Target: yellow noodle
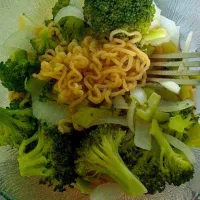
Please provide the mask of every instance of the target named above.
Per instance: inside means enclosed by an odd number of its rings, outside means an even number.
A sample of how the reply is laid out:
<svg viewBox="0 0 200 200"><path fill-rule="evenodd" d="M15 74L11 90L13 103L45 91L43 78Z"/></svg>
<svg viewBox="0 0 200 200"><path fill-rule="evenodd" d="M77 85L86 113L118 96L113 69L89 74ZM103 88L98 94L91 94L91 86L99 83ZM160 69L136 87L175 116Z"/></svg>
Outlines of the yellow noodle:
<svg viewBox="0 0 200 200"><path fill-rule="evenodd" d="M123 95L127 92L137 87L137 84L145 84L146 78L146 72L150 66L150 61L147 55L138 48L137 43L141 42L142 35L136 31L131 33L118 29L120 30L113 31L110 35L110 40L106 41L99 41L90 36L85 37L81 44L74 40L68 44L62 40L55 50L50 49L46 51L45 55L40 57L41 63L41 70L39 74L33 76L42 80L49 80L53 79L57 81L54 86L54 89L58 96L58 103L70 104L70 109L74 111L79 104L85 100L89 101L94 104L106 103L109 107L112 103L112 98L119 95ZM55 35L60 35L59 28L51 24L50 26ZM123 33L127 38L123 39L115 38L115 35ZM81 129L83 127L75 127Z"/></svg>

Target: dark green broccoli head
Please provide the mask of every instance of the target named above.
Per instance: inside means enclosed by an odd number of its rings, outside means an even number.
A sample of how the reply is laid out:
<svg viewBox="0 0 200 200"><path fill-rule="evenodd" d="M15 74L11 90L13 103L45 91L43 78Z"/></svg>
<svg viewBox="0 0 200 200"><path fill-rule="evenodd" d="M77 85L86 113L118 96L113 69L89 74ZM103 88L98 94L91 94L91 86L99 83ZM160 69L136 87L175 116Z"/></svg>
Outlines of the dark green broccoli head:
<svg viewBox="0 0 200 200"><path fill-rule="evenodd" d="M50 127L43 123L35 134L30 138L23 141L19 149L19 156L18 158L20 174L25 177L34 176L40 176L43 183L55 186L55 190L63 192L65 185L74 183L77 176L74 170L75 168L74 161L76 154L75 150L79 144L79 138L72 134L64 135L61 134L56 126Z"/></svg>
<svg viewBox="0 0 200 200"><path fill-rule="evenodd" d="M0 146L3 145L10 145L14 147L19 147L24 138L28 138L28 137L32 136L36 129L37 123L36 119L33 117L31 108L21 109L16 110L0 108Z"/></svg>
<svg viewBox="0 0 200 200"><path fill-rule="evenodd" d="M70 2L70 0L58 0L58 1L52 10L53 17L55 17L61 8L62 9L64 7L68 6Z"/></svg>
<svg viewBox="0 0 200 200"><path fill-rule="evenodd" d="M111 177L122 186L123 190L130 196L137 196L145 193L146 189L142 183L134 176L124 163L118 152L119 147L123 137L125 136L126 132L122 130L117 126L113 126L103 125L105 126L100 126L95 130L91 132L83 142L81 147L79 148L78 153L79 157L76 161L76 172L85 180L92 181L98 179L100 176L105 174Z"/></svg>
<svg viewBox="0 0 200 200"><path fill-rule="evenodd" d="M149 29L151 23L153 19L155 12L155 8L152 0L123 0L125 1L117 0L109 0L111 1L103 0L85 0L84 13L85 20L90 24L94 32L99 33L103 36L108 36L111 31L121 28L128 31L140 31L145 34Z"/></svg>
<svg viewBox="0 0 200 200"><path fill-rule="evenodd" d="M32 74L36 72L37 73L40 68L40 64L38 60L30 58L26 51L22 50L17 50L11 57L9 60L4 63L2 61L0 64L0 78L2 82L2 85L8 89L10 91L24 92L25 91L24 87L24 83L27 77L28 79Z"/></svg>

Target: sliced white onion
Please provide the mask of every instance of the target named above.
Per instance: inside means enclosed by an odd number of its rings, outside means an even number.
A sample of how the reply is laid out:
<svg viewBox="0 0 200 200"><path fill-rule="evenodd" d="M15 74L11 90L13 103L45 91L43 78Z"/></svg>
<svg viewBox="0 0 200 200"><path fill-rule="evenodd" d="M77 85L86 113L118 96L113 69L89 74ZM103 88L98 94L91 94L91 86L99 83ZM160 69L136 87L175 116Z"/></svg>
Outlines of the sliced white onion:
<svg viewBox="0 0 200 200"><path fill-rule="evenodd" d="M190 147L189 147L185 144L176 138L170 135L166 134L165 135L165 136L169 143L176 148L182 151L186 156L191 163L194 164L196 163L196 159L194 154Z"/></svg>
<svg viewBox="0 0 200 200"><path fill-rule="evenodd" d="M191 32L189 33L184 46L182 52L184 53L188 53L190 49L191 41L192 43L193 32Z"/></svg>
<svg viewBox="0 0 200 200"><path fill-rule="evenodd" d="M179 101L167 101L161 100L160 104L158 108L160 111L167 112L174 112L179 111L195 106L194 102L188 99L187 100Z"/></svg>
<svg viewBox="0 0 200 200"><path fill-rule="evenodd" d="M153 21L151 24L150 29L151 30L160 26L160 21L161 13L161 9L159 9L155 3L154 1L154 5L156 10Z"/></svg>
<svg viewBox="0 0 200 200"><path fill-rule="evenodd" d="M113 107L117 109L128 109L129 107L125 100L122 96L118 96L114 98L113 101Z"/></svg>
<svg viewBox="0 0 200 200"><path fill-rule="evenodd" d="M170 81L163 81L159 82L161 85L170 91L176 94L179 94L181 88L180 87L177 83Z"/></svg>
<svg viewBox="0 0 200 200"><path fill-rule="evenodd" d="M23 30L18 30L18 31L14 33L5 41L4 46L7 47L22 49L26 51L28 51L28 52L33 50L32 46L30 42L31 38L33 38L33 34L30 29L21 29Z"/></svg>
<svg viewBox="0 0 200 200"><path fill-rule="evenodd" d="M136 88L130 92L130 97L135 99L136 100L141 104L139 105L143 105L147 100L147 96L145 92L142 88L136 87L138 88Z"/></svg>
<svg viewBox="0 0 200 200"><path fill-rule="evenodd" d="M136 104L134 100L133 99L129 107L127 114L127 123L129 128L133 133L134 131L134 118L135 114Z"/></svg>
<svg viewBox="0 0 200 200"><path fill-rule="evenodd" d="M151 126L150 123L138 117L136 118L135 127L135 132L134 141L136 146L143 149L147 150L151 150L151 139L150 130Z"/></svg>
<svg viewBox="0 0 200 200"><path fill-rule="evenodd" d="M96 188L93 191L90 195L90 200L120 200L121 198L124 194L124 193L120 186L116 183L105 183L100 185Z"/></svg>
<svg viewBox="0 0 200 200"><path fill-rule="evenodd" d="M70 0L70 4L73 5L78 8L82 10L83 10L84 4L85 4L85 0Z"/></svg>
<svg viewBox="0 0 200 200"><path fill-rule="evenodd" d="M46 122L51 124L55 124L56 125L59 121L63 119L67 119L69 116L69 110L67 106L56 104L58 103L49 103L37 101L36 101L32 103L33 111L33 115L38 119Z"/></svg>
<svg viewBox="0 0 200 200"><path fill-rule="evenodd" d="M7 9L9 9L16 0L0 0L0 8Z"/></svg>
<svg viewBox="0 0 200 200"><path fill-rule="evenodd" d="M163 16L161 16L160 19L160 26L165 29L166 29L169 35L172 42L178 47L179 45L180 31L180 27L178 26L176 26L175 22Z"/></svg>
<svg viewBox="0 0 200 200"><path fill-rule="evenodd" d="M82 20L84 20L83 12L78 8L72 5L69 5L69 6L62 8L57 14L54 20L56 21L54 22L59 22L63 17L72 16L76 17Z"/></svg>
<svg viewBox="0 0 200 200"><path fill-rule="evenodd" d="M127 121L124 117L117 116L113 116L111 117L107 117L101 118L95 121L90 125L92 126L106 124L113 124L125 126L127 127L128 126Z"/></svg>

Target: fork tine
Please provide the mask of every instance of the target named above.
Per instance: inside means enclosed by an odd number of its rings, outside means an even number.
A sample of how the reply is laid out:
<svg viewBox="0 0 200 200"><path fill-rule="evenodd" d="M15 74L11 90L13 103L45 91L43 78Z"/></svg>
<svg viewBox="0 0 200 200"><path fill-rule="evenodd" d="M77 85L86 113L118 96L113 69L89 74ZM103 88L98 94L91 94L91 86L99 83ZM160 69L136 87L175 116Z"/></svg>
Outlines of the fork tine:
<svg viewBox="0 0 200 200"><path fill-rule="evenodd" d="M200 67L200 61L177 61L173 62L151 62L151 65L154 67L158 66L169 67L176 67L181 65L182 64L187 67Z"/></svg>
<svg viewBox="0 0 200 200"><path fill-rule="evenodd" d="M167 81L171 81L181 85L200 85L200 80L194 79L176 79L160 78L147 78L147 82L158 82L156 83Z"/></svg>
<svg viewBox="0 0 200 200"><path fill-rule="evenodd" d="M146 72L148 73L146 74L150 75L154 75L167 76L200 76L200 70L190 70L192 71L186 70L182 71L172 70L150 70Z"/></svg>
<svg viewBox="0 0 200 200"><path fill-rule="evenodd" d="M154 54L149 57L152 58L164 58L169 59L184 58L182 59L189 58L200 58L200 52L192 52L190 53L178 53L162 54Z"/></svg>

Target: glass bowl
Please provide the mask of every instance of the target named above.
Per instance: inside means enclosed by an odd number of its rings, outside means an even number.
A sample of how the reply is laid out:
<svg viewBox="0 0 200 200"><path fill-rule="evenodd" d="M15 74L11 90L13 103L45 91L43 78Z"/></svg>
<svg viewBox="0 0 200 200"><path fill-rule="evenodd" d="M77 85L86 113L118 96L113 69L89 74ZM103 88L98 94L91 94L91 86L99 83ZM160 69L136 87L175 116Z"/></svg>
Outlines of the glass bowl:
<svg viewBox="0 0 200 200"><path fill-rule="evenodd" d="M0 200L5 198L7 200L86 200L89 198L86 196L81 194L78 190L74 189L68 188L66 192L62 193L53 192L53 188L37 184L39 183L37 178L24 178L20 177L18 170L17 160L16 159L17 155L16 151L11 149L8 147L0 147ZM199 10L200 6L200 0L155 0L158 7L162 9L162 15L166 16L176 22L181 28L181 39L180 46L182 47L185 40L189 32L192 31L194 32L191 48L192 51L200 51L200 14ZM193 180L186 184L179 187L167 186L166 190L162 193L153 195L146 195L142 197L136 198L123 197L122 200L182 200L186 200L192 199L195 194L200 191L200 171L197 169L200 169L200 150L194 148L194 151L197 157L197 164L195 167L195 175ZM4 88L0 87L0 106L6 107L8 105L7 92ZM108 199L102 199L105 200L110 200Z"/></svg>

